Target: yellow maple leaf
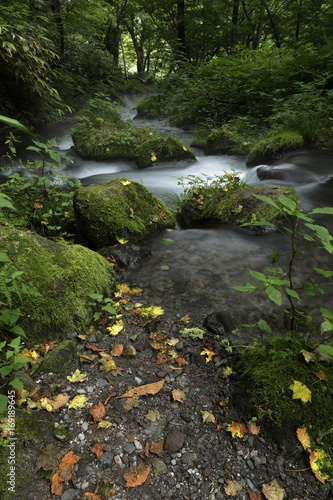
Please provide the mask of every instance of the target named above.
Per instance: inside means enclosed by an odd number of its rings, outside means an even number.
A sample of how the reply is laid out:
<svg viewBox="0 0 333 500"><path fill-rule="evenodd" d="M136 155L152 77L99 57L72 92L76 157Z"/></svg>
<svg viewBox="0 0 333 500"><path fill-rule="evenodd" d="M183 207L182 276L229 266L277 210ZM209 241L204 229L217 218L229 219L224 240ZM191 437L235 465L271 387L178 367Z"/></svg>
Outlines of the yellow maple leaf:
<svg viewBox="0 0 333 500"><path fill-rule="evenodd" d="M233 438L239 437L242 438L246 432L245 428L243 425L236 422L232 422L231 424L228 424L227 429L227 431L230 431L232 435Z"/></svg>
<svg viewBox="0 0 333 500"><path fill-rule="evenodd" d="M34 350L32 351L22 350L22 354L26 356L30 359L31 363L34 364L36 363L39 357L39 354Z"/></svg>
<svg viewBox="0 0 333 500"><path fill-rule="evenodd" d="M199 354L204 355L206 355L206 362L208 362L212 361L214 356L218 354L217 352L214 352L208 349L209 348L204 348L202 352Z"/></svg>
<svg viewBox="0 0 333 500"><path fill-rule="evenodd" d="M262 490L265 497L269 500L282 500L285 496L285 490L279 486L278 482L274 478L270 483L264 484Z"/></svg>
<svg viewBox="0 0 333 500"><path fill-rule="evenodd" d="M201 411L202 419L204 423L211 423L209 422L215 423L215 418L213 414L207 411Z"/></svg>
<svg viewBox="0 0 333 500"><path fill-rule="evenodd" d="M121 184L125 186L131 184L131 181L127 180L121 180L121 182L120 180Z"/></svg>
<svg viewBox="0 0 333 500"><path fill-rule="evenodd" d="M74 408L72 409L84 408L88 399L85 395L78 395L77 397L76 395L69 405L68 408L69 409Z"/></svg>
<svg viewBox="0 0 333 500"><path fill-rule="evenodd" d="M126 238L122 237L120 237L116 236L117 241L121 244L125 244L129 242L128 241Z"/></svg>
<svg viewBox="0 0 333 500"><path fill-rule="evenodd" d="M77 370L71 376L67 376L67 378L70 382L74 383L77 382L81 382L85 380L87 376L87 374L81 373L79 369L75 369Z"/></svg>
<svg viewBox="0 0 333 500"><path fill-rule="evenodd" d="M103 352L100 352L101 359L98 361L102 364L101 365L100 369L106 372L106 373L112 370L116 370L117 368L112 356L109 355Z"/></svg>
<svg viewBox="0 0 333 500"><path fill-rule="evenodd" d="M308 387L304 385L299 381L294 380L294 383L288 387L293 391L293 394L292 398L295 399L301 399L301 401L305 403L311 401L312 396L311 392L308 388Z"/></svg>
<svg viewBox="0 0 333 500"><path fill-rule="evenodd" d="M298 440L300 441L304 449L308 451L311 447L311 440L307 430L305 426L298 428L296 432Z"/></svg>
<svg viewBox="0 0 333 500"><path fill-rule="evenodd" d="M228 378L233 372L232 368L228 366L225 366L227 367L223 368L221 372L222 378Z"/></svg>
<svg viewBox="0 0 333 500"><path fill-rule="evenodd" d="M113 424L111 422L104 420L103 420L99 422L97 427L100 428L104 428L106 429L112 426Z"/></svg>
<svg viewBox="0 0 333 500"><path fill-rule="evenodd" d="M115 336L119 334L123 329L123 322L122 320L118 320L113 326L109 327L107 327L107 330L109 330L110 335Z"/></svg>

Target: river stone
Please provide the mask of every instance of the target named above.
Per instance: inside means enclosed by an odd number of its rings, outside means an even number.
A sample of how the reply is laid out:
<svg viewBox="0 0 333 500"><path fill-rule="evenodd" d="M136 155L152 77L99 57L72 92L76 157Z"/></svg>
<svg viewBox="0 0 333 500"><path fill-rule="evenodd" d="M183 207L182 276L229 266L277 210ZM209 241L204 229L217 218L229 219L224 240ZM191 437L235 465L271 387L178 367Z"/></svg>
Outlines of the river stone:
<svg viewBox="0 0 333 500"><path fill-rule="evenodd" d="M122 178L118 178L100 186L96 184L81 188L75 192L73 200L75 215L80 232L89 242L92 247L98 249L116 244L136 243L163 229L175 227L175 221L173 213L164 203L142 184Z"/></svg>
<svg viewBox="0 0 333 500"><path fill-rule="evenodd" d="M259 166L256 171L257 177L261 180L273 179L277 180L281 180L285 177L282 171L273 167L263 166Z"/></svg>
<svg viewBox="0 0 333 500"><path fill-rule="evenodd" d="M118 246L106 247L102 248L97 252L107 258L113 257L120 268L131 268L133 267L147 258L153 254L149 248L136 245L116 245Z"/></svg>
<svg viewBox="0 0 333 500"><path fill-rule="evenodd" d="M20 308L22 316L20 324L24 331L30 344L42 343L46 339L58 339L63 340L69 332L85 333L93 317L93 308L90 304L89 294L100 294L110 297L115 289L115 273L109 262L100 255L80 245L73 245L50 240L38 235L20 230L14 230L0 226L0 246L12 261L15 269L23 272L23 282L31 288L29 293L22 293L22 302Z"/></svg>
<svg viewBox="0 0 333 500"><path fill-rule="evenodd" d="M70 367L72 371L72 369L75 364L77 360L77 352L76 348L77 344L75 340L66 340L48 352L41 360L38 364L39 370L43 373L56 373L62 376Z"/></svg>
<svg viewBox="0 0 333 500"><path fill-rule="evenodd" d="M164 449L167 453L172 454L178 452L183 446L185 439L185 435L180 431L176 429L171 429L168 433L165 439L164 445Z"/></svg>
<svg viewBox="0 0 333 500"><path fill-rule="evenodd" d="M227 316L227 315L220 311L216 311L207 316L204 321L203 326L213 334L222 336L227 334L231 332L233 328L231 318Z"/></svg>

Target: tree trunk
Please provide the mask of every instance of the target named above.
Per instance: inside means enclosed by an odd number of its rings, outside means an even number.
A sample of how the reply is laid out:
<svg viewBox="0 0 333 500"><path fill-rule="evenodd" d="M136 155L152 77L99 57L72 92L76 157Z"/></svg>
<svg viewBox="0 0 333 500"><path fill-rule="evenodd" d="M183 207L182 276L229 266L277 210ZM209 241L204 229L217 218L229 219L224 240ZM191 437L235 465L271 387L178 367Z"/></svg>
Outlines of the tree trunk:
<svg viewBox="0 0 333 500"><path fill-rule="evenodd" d="M274 39L275 37L277 47L279 48L281 47L279 38L278 31L276 25L269 8L267 3L266 0L262 0L264 5L267 12L268 17L273 31Z"/></svg>
<svg viewBox="0 0 333 500"><path fill-rule="evenodd" d="M177 35L179 43L179 49L181 53L186 54L186 43L185 22L185 0L177 0Z"/></svg>
<svg viewBox="0 0 333 500"><path fill-rule="evenodd" d="M257 30L255 37L253 41L253 48L256 49L257 49L260 43L261 36L262 32L264 17L264 5L263 0L260 0L260 10L258 23Z"/></svg>
<svg viewBox="0 0 333 500"><path fill-rule="evenodd" d="M297 47L299 42L299 38L300 30L303 14L302 10L303 4L302 0L298 0L298 6L296 22L295 39L295 46Z"/></svg>
<svg viewBox="0 0 333 500"><path fill-rule="evenodd" d="M238 39L238 16L240 0L234 0L233 3L232 23L231 42L231 53L233 53L236 47Z"/></svg>
<svg viewBox="0 0 333 500"><path fill-rule="evenodd" d="M61 7L60 0L52 0L51 7L54 17L55 22L59 36L59 43L60 53L63 54L64 52L64 27L61 14Z"/></svg>

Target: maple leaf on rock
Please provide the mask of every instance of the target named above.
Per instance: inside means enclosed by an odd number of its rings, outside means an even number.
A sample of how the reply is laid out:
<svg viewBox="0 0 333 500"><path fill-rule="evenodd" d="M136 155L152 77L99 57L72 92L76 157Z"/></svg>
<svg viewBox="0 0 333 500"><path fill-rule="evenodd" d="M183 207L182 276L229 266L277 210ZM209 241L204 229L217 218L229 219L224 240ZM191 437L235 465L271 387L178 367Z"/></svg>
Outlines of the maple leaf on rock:
<svg viewBox="0 0 333 500"><path fill-rule="evenodd" d="M241 484L235 481L228 480L227 486L224 487L224 489L227 495L233 496L235 497L243 488Z"/></svg>
<svg viewBox="0 0 333 500"><path fill-rule="evenodd" d="M141 386L138 387L133 389L129 389L126 393L121 396L119 396L120 398L125 397L129 398L146 395L151 394L153 395L160 391L163 386L165 382L165 379L161 380L161 381Z"/></svg>
<svg viewBox="0 0 333 500"><path fill-rule="evenodd" d="M97 421L101 421L106 414L106 410L104 405L100 402L99 403L99 404L91 407L90 413L95 422Z"/></svg>
<svg viewBox="0 0 333 500"><path fill-rule="evenodd" d="M311 440L307 430L305 426L298 428L296 432L298 440L300 441L304 449L307 451L311 448Z"/></svg>
<svg viewBox="0 0 333 500"><path fill-rule="evenodd" d="M74 476L74 466L76 462L81 458L75 455L71 450L62 459L56 472L52 477L51 490L52 493L61 497L64 485L68 483Z"/></svg>
<svg viewBox="0 0 333 500"><path fill-rule="evenodd" d="M293 394L292 398L295 399L301 399L302 403L310 402L312 397L311 392L308 388L308 387L303 384L299 381L294 380L292 385L289 386L289 390L290 388L293 392Z"/></svg>
<svg viewBox="0 0 333 500"><path fill-rule="evenodd" d="M69 405L68 408L69 409L74 408L72 409L84 408L88 399L85 395L78 395L77 397L76 395Z"/></svg>
<svg viewBox="0 0 333 500"><path fill-rule="evenodd" d="M172 396L174 400L182 403L186 398L184 391L183 391L179 389L174 389L172 392Z"/></svg>
<svg viewBox="0 0 333 500"><path fill-rule="evenodd" d="M81 382L85 380L87 376L87 374L85 373L81 373L79 369L75 369L77 370L73 373L73 375L67 377L68 380L73 383L77 382Z"/></svg>
<svg viewBox="0 0 333 500"><path fill-rule="evenodd" d="M246 432L245 428L243 425L236 422L231 422L233 423L229 424L228 423L227 430L231 432L233 438L239 437L242 438Z"/></svg>
<svg viewBox="0 0 333 500"><path fill-rule="evenodd" d="M279 485L275 478L274 480L269 483L263 485L262 491L267 500L283 500L285 496L285 490L279 486Z"/></svg>
<svg viewBox="0 0 333 500"><path fill-rule="evenodd" d="M89 450L96 455L96 458L99 459L104 453L104 451L103 450L106 445L106 443L101 444L97 443L94 443L94 445L89 447Z"/></svg>
<svg viewBox="0 0 333 500"><path fill-rule="evenodd" d="M215 418L213 414L207 411L202 411L200 412L202 417L203 423L215 423Z"/></svg>

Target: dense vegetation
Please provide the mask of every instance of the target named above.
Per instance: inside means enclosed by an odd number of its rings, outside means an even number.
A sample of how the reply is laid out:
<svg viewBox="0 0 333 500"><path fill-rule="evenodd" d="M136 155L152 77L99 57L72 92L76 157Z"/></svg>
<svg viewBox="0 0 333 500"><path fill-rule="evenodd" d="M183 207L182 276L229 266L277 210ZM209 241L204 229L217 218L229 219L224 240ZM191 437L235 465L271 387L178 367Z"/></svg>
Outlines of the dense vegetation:
<svg viewBox="0 0 333 500"><path fill-rule="evenodd" d="M79 107L88 95L91 99L76 129L77 139L87 143L81 127L93 125L98 139L105 130L115 132L126 150L133 146L133 157L137 156L134 141L147 139L150 130L131 128L111 112L125 91L143 91L148 86L159 94L145 100L138 109L140 114L152 116L167 115L176 125L197 130L195 144L204 147L207 152L229 152L248 156L248 163L268 149L307 146L332 146L333 74L332 2L328 0L292 0L287 3L280 0L153 0L75 0L2 0L0 7L0 119L4 124L0 136L8 150L7 165L11 168L15 154L15 137L9 134L9 117L33 128L46 120L52 120L74 107ZM59 178L56 168L62 160L52 141L46 144L36 141L31 148L40 155L40 160L32 165L20 165L26 175L11 174L7 191L0 192L0 204L6 224L28 228L48 236L70 237L75 228L72 207L72 195L56 183L69 181ZM308 366L298 352L305 349L314 352L316 345L311 343L308 335L299 340L296 328L291 327L284 340L268 331L266 342L254 346L245 358L245 377L249 372L262 400L252 399L251 403L276 410L282 397L290 399L288 381L275 387L275 382L283 362L292 367L289 378L305 377L308 385L314 383ZM21 295L32 293L5 253L0 253L0 278L2 282L0 297L0 330L2 357L0 375L4 378L26 363L28 359L20 354L21 338L24 334L19 327ZM296 300L290 269L271 276L261 273L251 276L261 281L268 298L276 302L276 291L281 290ZM329 407L332 399L331 375L332 346L326 345L325 358L314 357L310 362L327 373L327 382L319 387L316 403L320 408ZM332 419L325 428L322 418L312 421L310 408L302 417L302 423L315 426L314 438L318 447L323 445L328 454L332 454L332 440L322 438L327 432L331 437ZM292 225L285 230L295 236L298 222L306 220L296 203L282 198L279 206L272 200L271 207L290 214ZM216 202L215 183L209 191L196 183L194 192L184 192L195 205ZM332 332L333 314L322 307L322 333ZM331 235L321 230L316 235L321 245L332 254ZM279 425L289 411L289 406L284 406L285 412L274 417ZM320 270L319 274L331 282L332 272ZM249 293L257 287L248 283L242 290ZM156 159L153 146L149 151L148 162ZM99 104L98 115L89 114L89 109ZM300 253L292 244L290 256ZM307 232L299 234L309 242ZM325 458L325 468L333 472ZM97 153L103 157L107 149ZM271 377L266 375L272 366ZM13 212L12 201L17 211Z"/></svg>

